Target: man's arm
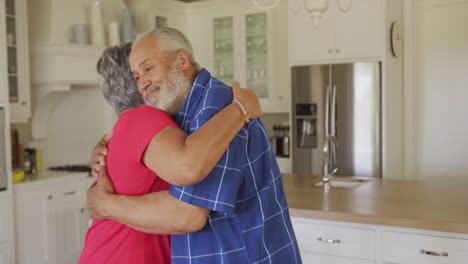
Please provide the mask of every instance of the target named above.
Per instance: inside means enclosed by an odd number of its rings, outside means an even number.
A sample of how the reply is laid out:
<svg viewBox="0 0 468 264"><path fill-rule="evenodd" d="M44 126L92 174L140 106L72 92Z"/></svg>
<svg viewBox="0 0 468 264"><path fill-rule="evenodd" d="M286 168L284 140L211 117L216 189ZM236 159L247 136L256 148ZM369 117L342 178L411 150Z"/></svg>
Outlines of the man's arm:
<svg viewBox="0 0 468 264"><path fill-rule="evenodd" d="M134 196L116 195L111 182L107 174L107 170L105 166L101 166L99 182L95 183L88 191L88 208L90 215L93 219L111 219L143 232L158 234L179 234L195 232L201 229L205 226L209 214L209 210L191 205L187 203L180 201L173 197L166 191L161 191L152 193L142 196Z"/></svg>

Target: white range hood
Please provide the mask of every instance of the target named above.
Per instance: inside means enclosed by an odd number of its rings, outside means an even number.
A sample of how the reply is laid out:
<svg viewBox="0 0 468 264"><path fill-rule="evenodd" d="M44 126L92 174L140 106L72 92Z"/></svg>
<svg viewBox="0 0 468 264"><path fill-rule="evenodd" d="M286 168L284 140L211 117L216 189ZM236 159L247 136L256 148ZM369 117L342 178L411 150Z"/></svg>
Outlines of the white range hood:
<svg viewBox="0 0 468 264"><path fill-rule="evenodd" d="M32 136L34 140L47 138L47 124L48 118L54 108L63 97L65 95L73 89L82 89L86 87L93 89L97 89L97 81L96 64L104 48L87 45L67 44L33 44L31 48L31 74L32 92L34 103L32 117Z"/></svg>

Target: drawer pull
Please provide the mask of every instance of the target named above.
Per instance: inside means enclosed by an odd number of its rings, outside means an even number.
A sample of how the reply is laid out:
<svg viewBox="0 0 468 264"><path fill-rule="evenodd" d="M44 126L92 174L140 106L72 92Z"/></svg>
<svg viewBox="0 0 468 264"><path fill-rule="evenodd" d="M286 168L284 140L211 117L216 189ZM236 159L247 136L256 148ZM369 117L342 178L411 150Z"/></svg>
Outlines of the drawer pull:
<svg viewBox="0 0 468 264"><path fill-rule="evenodd" d="M433 256L446 257L448 257L448 252L439 252L431 251L427 251L423 249L421 249L420 252L422 254Z"/></svg>
<svg viewBox="0 0 468 264"><path fill-rule="evenodd" d="M342 242L338 239L331 239L323 238L319 237L318 240L320 242L332 244L339 244Z"/></svg>
<svg viewBox="0 0 468 264"><path fill-rule="evenodd" d="M75 191L71 191L69 192L65 192L64 195L73 195L77 192Z"/></svg>

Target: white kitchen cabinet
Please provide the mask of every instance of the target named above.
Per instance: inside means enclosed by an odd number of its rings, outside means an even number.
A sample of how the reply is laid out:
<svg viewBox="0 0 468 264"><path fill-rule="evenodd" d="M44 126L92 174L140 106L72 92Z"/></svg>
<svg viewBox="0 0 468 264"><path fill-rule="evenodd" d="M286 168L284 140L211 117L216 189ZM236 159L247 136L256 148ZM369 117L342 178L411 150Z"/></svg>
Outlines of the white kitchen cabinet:
<svg viewBox="0 0 468 264"><path fill-rule="evenodd" d="M371 59L379 58L381 55L381 26L383 22L382 7L382 0L368 0L350 1L351 5L348 9L341 9L338 3L343 1L329 1L328 9L324 12L318 24L314 25L313 21L309 13L302 7L298 8L298 0L290 1L289 27L290 37L290 61L291 65L301 65Z"/></svg>
<svg viewBox="0 0 468 264"><path fill-rule="evenodd" d="M276 85L275 70L276 63L274 55L275 53L275 32L272 26L274 17L270 13L248 8L234 13L218 14L211 18L211 23L210 27L212 30L210 36L212 48L210 53L213 65L211 74L230 86L235 79L241 83L254 90L260 98L260 101L265 112L286 112L290 109L282 106L287 105L287 101L288 96L281 93L281 89Z"/></svg>
<svg viewBox="0 0 468 264"><path fill-rule="evenodd" d="M413 234L400 233L394 232L383 232L383 261L391 263L406 264L466 264L468 261L468 240L452 238Z"/></svg>
<svg viewBox="0 0 468 264"><path fill-rule="evenodd" d="M282 50L278 50L281 41L286 41L276 25L277 19L281 19L278 7L272 10L265 11L255 8L251 1L241 1L237 3L230 1L207 1L206 5L194 4L187 6L187 35L193 45L195 57L201 65L209 70L213 76L230 86L234 80L239 81L242 87L247 87L255 90L260 99L262 110L267 113L286 113L290 111L290 84L285 76L289 76L289 68L280 62L287 61L287 47ZM286 1L283 5L287 5Z"/></svg>
<svg viewBox="0 0 468 264"><path fill-rule="evenodd" d="M46 206L47 232L48 236L47 243L51 249L51 256L54 256L54 263L77 263L84 243L84 235L87 229L89 217L87 213L86 206L81 197L81 193L77 190L73 188L69 188L57 193L49 195Z"/></svg>
<svg viewBox="0 0 468 264"><path fill-rule="evenodd" d="M362 264L381 263L404 264L466 264L468 259L468 234L449 233L418 229L344 222L339 222L292 217L292 222L302 259L304 264L312 264L316 263L325 264Z"/></svg>
<svg viewBox="0 0 468 264"><path fill-rule="evenodd" d="M5 17L1 24L6 26L5 38L6 42L6 56L1 58L6 58L7 64L6 70L8 77L8 93L10 105L11 122L15 123L20 122L26 122L31 113L30 98L29 64L27 14L27 5L26 0L5 0L1 3L4 8Z"/></svg>
<svg viewBox="0 0 468 264"><path fill-rule="evenodd" d="M312 260L324 264L331 263L374 263L376 258L375 252L376 242L375 237L376 231L371 229L363 229L343 227L328 225L317 224L297 219L293 219L293 225L301 254L304 254L306 259L313 263ZM362 260L359 262L355 259Z"/></svg>
<svg viewBox="0 0 468 264"><path fill-rule="evenodd" d="M0 243L0 264L8 264L12 263L10 256L10 249L8 244L6 243Z"/></svg>
<svg viewBox="0 0 468 264"><path fill-rule="evenodd" d="M8 241L9 235L9 219L10 207L8 204L8 198L6 197L0 197L0 243Z"/></svg>
<svg viewBox="0 0 468 264"><path fill-rule="evenodd" d="M15 186L16 218L16 231L18 263L22 264L27 263L45 263L50 264L77 263L80 254L83 246L84 239L88 225L89 218L87 213L85 196L87 186L86 181L83 177L79 176L70 176L38 182L24 183Z"/></svg>
<svg viewBox="0 0 468 264"><path fill-rule="evenodd" d="M303 264L314 264L318 263L323 264L373 264L377 263L375 261L359 260L360 259L345 258L333 256L318 254L316 254L304 251L301 251L301 255L302 261Z"/></svg>

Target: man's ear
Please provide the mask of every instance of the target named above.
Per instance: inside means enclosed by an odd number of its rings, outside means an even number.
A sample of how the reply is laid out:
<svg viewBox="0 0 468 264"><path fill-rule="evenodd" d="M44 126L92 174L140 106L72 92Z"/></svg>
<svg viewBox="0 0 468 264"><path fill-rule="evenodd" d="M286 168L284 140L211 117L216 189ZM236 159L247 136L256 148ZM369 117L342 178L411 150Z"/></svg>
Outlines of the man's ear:
<svg viewBox="0 0 468 264"><path fill-rule="evenodd" d="M189 54L186 50L180 49L177 55L177 66L180 70L184 71L191 67L191 63L189 58Z"/></svg>

